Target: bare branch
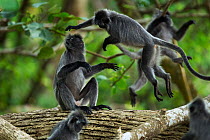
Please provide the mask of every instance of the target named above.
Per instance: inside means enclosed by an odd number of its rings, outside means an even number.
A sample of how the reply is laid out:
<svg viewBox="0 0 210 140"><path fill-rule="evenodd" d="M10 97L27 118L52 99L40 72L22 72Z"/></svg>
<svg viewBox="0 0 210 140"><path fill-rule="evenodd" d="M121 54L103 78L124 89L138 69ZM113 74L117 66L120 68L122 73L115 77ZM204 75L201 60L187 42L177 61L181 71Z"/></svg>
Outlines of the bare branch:
<svg viewBox="0 0 210 140"><path fill-rule="evenodd" d="M101 55L88 50L86 50L86 52L95 56L105 59L106 61L107 62L114 58L116 58L116 57L124 55L123 53L116 54L112 56L106 57Z"/></svg>
<svg viewBox="0 0 210 140"><path fill-rule="evenodd" d="M18 128L12 125L12 124L0 117L0 139L3 140L27 140L25 139L30 140L35 140L26 133L22 131Z"/></svg>
<svg viewBox="0 0 210 140"><path fill-rule="evenodd" d="M136 140L145 139L149 139L155 136L161 132L165 130L170 127L177 125L189 120L188 113L188 103L187 105L181 106L181 107L166 111L167 110L162 110L159 112L161 117L159 118L153 119L133 129L132 131L122 134L122 140ZM205 98L204 99L207 107L210 108L210 95Z"/></svg>
<svg viewBox="0 0 210 140"><path fill-rule="evenodd" d="M110 86L112 87L123 77L126 72L130 69L133 64L134 64L135 60L134 59L128 67L127 67L125 71L123 71L123 72L117 80L113 82L114 83Z"/></svg>
<svg viewBox="0 0 210 140"><path fill-rule="evenodd" d="M162 16L165 16L166 12L167 12L169 7L173 2L175 0L170 0L166 5L162 14Z"/></svg>
<svg viewBox="0 0 210 140"><path fill-rule="evenodd" d="M37 57L37 55L33 53L24 51L21 51L17 49L11 49L13 50L9 49L5 49L0 51L0 55L7 55L8 54L19 55L33 57Z"/></svg>

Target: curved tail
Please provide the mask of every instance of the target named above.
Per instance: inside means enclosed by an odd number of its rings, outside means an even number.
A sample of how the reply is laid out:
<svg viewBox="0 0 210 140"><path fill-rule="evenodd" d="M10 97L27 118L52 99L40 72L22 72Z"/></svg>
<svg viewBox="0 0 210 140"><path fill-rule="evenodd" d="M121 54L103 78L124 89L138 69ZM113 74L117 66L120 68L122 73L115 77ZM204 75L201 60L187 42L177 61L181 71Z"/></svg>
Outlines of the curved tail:
<svg viewBox="0 0 210 140"><path fill-rule="evenodd" d="M178 52L181 56L182 57L185 64L188 69L192 74L201 79L205 80L210 81L210 76L206 76L199 73L194 70L189 63L189 62L185 53L181 48L177 46L167 42L156 37L153 37L154 43L158 45L162 45L161 46L169 48L174 50Z"/></svg>

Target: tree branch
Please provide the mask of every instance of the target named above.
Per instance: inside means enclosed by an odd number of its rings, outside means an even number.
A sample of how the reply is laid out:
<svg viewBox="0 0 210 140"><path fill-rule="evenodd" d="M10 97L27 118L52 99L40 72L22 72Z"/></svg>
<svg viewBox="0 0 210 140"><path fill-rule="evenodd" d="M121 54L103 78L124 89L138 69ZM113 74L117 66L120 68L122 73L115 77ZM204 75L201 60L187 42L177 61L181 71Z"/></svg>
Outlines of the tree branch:
<svg viewBox="0 0 210 140"><path fill-rule="evenodd" d="M152 138L166 129L189 120L188 113L189 113L188 108L188 103L187 105L181 106L181 107L166 111L165 110L161 110L160 113L160 118L153 119L133 129L132 131L122 134L122 140L135 140L146 139L150 139ZM203 99L207 102L206 105L209 109L210 107L210 95Z"/></svg>
<svg viewBox="0 0 210 140"><path fill-rule="evenodd" d="M93 114L87 116L89 123L83 130L81 134L81 139L106 139L104 140L116 139L117 140L126 138L127 140L137 138L135 140L139 139L152 138L159 140L163 133L165 139L169 139L173 136L174 139L179 139L186 133L188 128L186 124L183 124L188 122L188 112L187 105L167 111L163 109L154 111L150 110L123 110L125 111L117 110L109 110L93 111ZM2 115L0 117L1 117L28 134L35 139L39 140L43 140L47 138L51 129L53 128L53 126L63 119L66 118L69 113L68 111L61 111L56 108L51 109L45 109L22 113L14 113ZM206 107L210 108L210 95L204 99L208 103Z"/></svg>
<svg viewBox="0 0 210 140"><path fill-rule="evenodd" d="M22 131L18 128L12 125L12 124L5 120L0 117L0 139L3 140L27 140L25 139L30 140L35 140L26 133Z"/></svg>
<svg viewBox="0 0 210 140"><path fill-rule="evenodd" d="M5 50L0 50L0 55L7 55L8 54L19 55L33 57L37 57L37 55L33 53L24 51L21 51L17 49L3 49Z"/></svg>
<svg viewBox="0 0 210 140"><path fill-rule="evenodd" d="M162 14L162 16L165 16L166 12L167 12L169 7L173 2L175 0L170 0L166 5Z"/></svg>
<svg viewBox="0 0 210 140"><path fill-rule="evenodd" d="M106 62L110 61L110 60L119 56L125 55L122 53L116 54L112 56L106 57L101 55L88 50L86 50L86 52L93 55L101 58L106 60Z"/></svg>

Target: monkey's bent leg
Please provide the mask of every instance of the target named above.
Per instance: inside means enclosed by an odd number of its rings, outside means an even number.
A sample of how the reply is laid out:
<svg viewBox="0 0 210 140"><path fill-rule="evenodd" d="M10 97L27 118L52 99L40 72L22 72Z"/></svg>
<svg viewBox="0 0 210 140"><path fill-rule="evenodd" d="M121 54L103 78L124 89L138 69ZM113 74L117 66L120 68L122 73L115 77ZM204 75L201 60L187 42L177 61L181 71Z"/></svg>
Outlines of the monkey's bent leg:
<svg viewBox="0 0 210 140"><path fill-rule="evenodd" d="M152 84L154 87L154 94L156 98L159 101L161 101L164 100L159 97L158 96L158 95L162 96L162 95L158 89L158 81L156 80L153 68L150 65L152 60L155 54L155 50L154 45L152 42L151 44L145 45L143 49L142 59L141 66L142 69L147 78Z"/></svg>
<svg viewBox="0 0 210 140"><path fill-rule="evenodd" d="M164 79L165 81L167 93L170 98L174 97L173 96L173 94L171 88L171 79L170 81L171 77L170 79L170 74L166 73L161 66L159 66L155 65L154 69L155 71L155 75L159 77Z"/></svg>
<svg viewBox="0 0 210 140"><path fill-rule="evenodd" d="M141 68L139 68L139 77L135 83L129 87L129 92L131 100L131 104L133 108L134 107L136 103L136 95L137 97L136 91L141 89L147 82L147 78L143 72Z"/></svg>
<svg viewBox="0 0 210 140"><path fill-rule="evenodd" d="M62 109L63 110L74 110L76 108L75 101L74 97L71 92L65 84L63 80L62 82L58 82L57 84L56 91L56 98Z"/></svg>
<svg viewBox="0 0 210 140"><path fill-rule="evenodd" d="M82 90L80 93L80 94L79 98L82 99L83 97L82 105L86 104L89 100L90 108L97 110L105 108L112 110L110 109L112 108L106 105L100 105L96 106L97 101L98 97L98 84L95 78L91 78L91 79Z"/></svg>

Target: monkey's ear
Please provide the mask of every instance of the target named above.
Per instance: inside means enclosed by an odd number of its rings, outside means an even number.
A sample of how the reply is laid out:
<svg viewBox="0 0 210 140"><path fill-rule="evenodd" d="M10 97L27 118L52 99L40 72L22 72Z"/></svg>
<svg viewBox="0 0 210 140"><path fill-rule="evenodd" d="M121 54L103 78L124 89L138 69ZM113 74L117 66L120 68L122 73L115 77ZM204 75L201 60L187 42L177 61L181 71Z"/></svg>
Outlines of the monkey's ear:
<svg viewBox="0 0 210 140"><path fill-rule="evenodd" d="M110 23L111 21L112 20L108 17L104 17L106 18L102 18L102 22L106 24Z"/></svg>

